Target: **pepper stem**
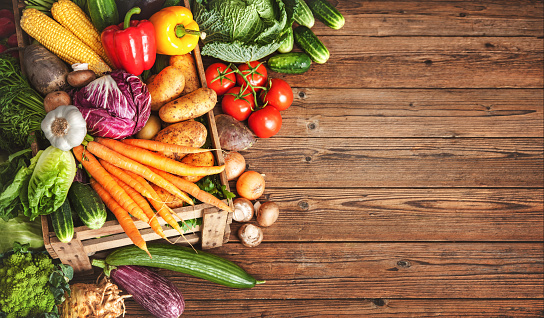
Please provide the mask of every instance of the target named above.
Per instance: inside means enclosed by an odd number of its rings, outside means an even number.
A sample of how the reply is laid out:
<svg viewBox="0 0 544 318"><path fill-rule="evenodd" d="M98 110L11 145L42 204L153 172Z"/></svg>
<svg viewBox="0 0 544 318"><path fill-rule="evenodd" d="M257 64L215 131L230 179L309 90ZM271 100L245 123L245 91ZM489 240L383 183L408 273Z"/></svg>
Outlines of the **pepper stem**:
<svg viewBox="0 0 544 318"><path fill-rule="evenodd" d="M194 35L198 36L203 40L205 39L206 35L206 33L202 31L194 30L190 29L186 29L183 24L177 24L175 28L175 31L176 37L181 38L186 35L188 34L190 35Z"/></svg>
<svg viewBox="0 0 544 318"><path fill-rule="evenodd" d="M132 15L141 13L141 9L138 7L134 7L127 12L124 19L123 29L126 29L130 27L130 22Z"/></svg>

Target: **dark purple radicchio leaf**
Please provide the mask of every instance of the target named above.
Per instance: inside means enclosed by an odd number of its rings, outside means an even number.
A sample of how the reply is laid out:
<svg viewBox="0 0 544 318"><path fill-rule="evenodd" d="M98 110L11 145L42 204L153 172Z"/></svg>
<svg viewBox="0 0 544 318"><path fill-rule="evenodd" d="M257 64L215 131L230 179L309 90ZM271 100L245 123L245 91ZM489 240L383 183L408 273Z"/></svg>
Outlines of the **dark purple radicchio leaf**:
<svg viewBox="0 0 544 318"><path fill-rule="evenodd" d="M123 70L116 70L108 74L98 78L84 87L72 94L73 104L79 109L87 123L88 133L93 136L118 139L122 139L135 134L143 128L149 118L151 109L150 107L151 99L147 86L136 76Z"/></svg>

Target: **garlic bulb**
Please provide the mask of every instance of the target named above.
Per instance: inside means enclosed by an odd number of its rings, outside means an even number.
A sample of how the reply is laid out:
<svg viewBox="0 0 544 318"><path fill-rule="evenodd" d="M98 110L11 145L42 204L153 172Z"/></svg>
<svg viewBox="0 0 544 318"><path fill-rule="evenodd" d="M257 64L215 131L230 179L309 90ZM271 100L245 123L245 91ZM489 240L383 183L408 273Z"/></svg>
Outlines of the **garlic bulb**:
<svg viewBox="0 0 544 318"><path fill-rule="evenodd" d="M82 143L87 133L87 129L86 122L77 107L72 105L63 105L65 106L60 106L48 113L41 123L41 128L44 133L46 138L50 141L51 145L63 151L68 151Z"/></svg>

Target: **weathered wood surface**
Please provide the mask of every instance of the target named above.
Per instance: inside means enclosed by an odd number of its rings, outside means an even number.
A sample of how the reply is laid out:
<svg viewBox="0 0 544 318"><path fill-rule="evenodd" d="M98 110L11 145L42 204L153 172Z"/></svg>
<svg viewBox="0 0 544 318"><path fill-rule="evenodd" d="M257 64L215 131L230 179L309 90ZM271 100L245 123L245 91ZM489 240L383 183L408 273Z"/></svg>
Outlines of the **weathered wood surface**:
<svg viewBox="0 0 544 318"><path fill-rule="evenodd" d="M310 71L302 75L269 74L289 81L296 97L292 107L283 112L283 127L277 136L259 141L244 153L249 168L266 175L265 199L276 201L282 211L276 224L264 229L264 242L256 248L243 247L235 235L240 224L233 222L229 243L211 251L240 265L257 278L268 282L249 290L230 289L172 271L157 270L179 286L186 298L186 317L432 317L544 317L544 92L543 1L368 1L330 0L347 18L342 30L331 30L318 21L313 30L331 51L331 59L324 65L313 64ZM126 317L152 317L132 300L128 300ZM94 282L99 271L90 277L78 277L76 281ZM205 66L214 61L204 57Z"/></svg>

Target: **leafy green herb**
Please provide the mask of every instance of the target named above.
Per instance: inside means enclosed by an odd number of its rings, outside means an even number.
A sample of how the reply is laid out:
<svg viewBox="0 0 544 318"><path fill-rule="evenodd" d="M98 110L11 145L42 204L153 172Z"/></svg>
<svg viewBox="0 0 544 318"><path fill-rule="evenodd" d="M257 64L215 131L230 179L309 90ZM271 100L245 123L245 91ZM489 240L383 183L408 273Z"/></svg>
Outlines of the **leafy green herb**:
<svg viewBox="0 0 544 318"><path fill-rule="evenodd" d="M211 56L228 62L241 63L258 60L276 51L288 34L288 29L292 27L294 19L294 13L298 5L297 0L247 0L243 1L235 0L194 0L192 4L194 19L198 23L200 30L206 32L206 37L203 41L204 45L201 52L202 55Z"/></svg>
<svg viewBox="0 0 544 318"><path fill-rule="evenodd" d="M0 114L0 138L2 138L2 143L0 143L0 149L5 149L12 150L16 148L26 148L31 142L30 137L32 133L42 134L41 129L41 123L46 114L43 104L43 97L31 87L27 80L21 75L21 71L17 61L12 57L5 54L0 55Z"/></svg>
<svg viewBox="0 0 544 318"><path fill-rule="evenodd" d="M202 224L202 218L197 218L193 219L190 219L178 222L178 223L184 232L188 231L197 226L203 225Z"/></svg>
<svg viewBox="0 0 544 318"><path fill-rule="evenodd" d="M219 175L210 175L203 178L196 183L200 189L209 193L215 196L220 199L231 199L235 197L235 194L227 190L225 185L222 185L220 180Z"/></svg>

